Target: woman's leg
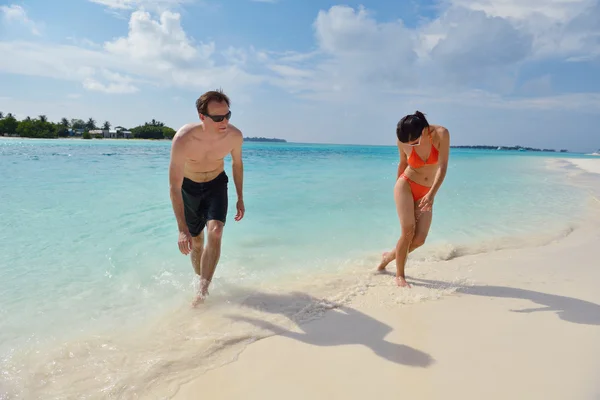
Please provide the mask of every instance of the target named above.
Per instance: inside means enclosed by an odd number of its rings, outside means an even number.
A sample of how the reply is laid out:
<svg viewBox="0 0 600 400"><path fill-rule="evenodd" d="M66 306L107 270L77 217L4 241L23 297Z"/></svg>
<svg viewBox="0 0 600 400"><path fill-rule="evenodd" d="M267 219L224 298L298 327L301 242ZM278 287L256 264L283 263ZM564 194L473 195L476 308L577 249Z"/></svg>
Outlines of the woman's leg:
<svg viewBox="0 0 600 400"><path fill-rule="evenodd" d="M401 234L396 246L395 251L396 266L397 270L396 275L396 283L400 286L410 286L405 280L405 275L404 271L407 255L416 230L415 211L415 204L409 183L403 179L399 179L396 184L394 190L394 197L401 228Z"/></svg>
<svg viewBox="0 0 600 400"><path fill-rule="evenodd" d="M414 250L423 245L425 242L429 232L432 220L432 211L423 212L417 211L415 216L416 224L415 233L408 250L409 255ZM393 261L396 257L396 247L390 251L383 253L382 260L377 269L380 271L385 269L389 263Z"/></svg>
<svg viewBox="0 0 600 400"><path fill-rule="evenodd" d="M432 220L432 210L423 212L417 210L415 215L416 223L415 235L414 236L409 249L409 253L416 249L424 244L428 235L430 228Z"/></svg>

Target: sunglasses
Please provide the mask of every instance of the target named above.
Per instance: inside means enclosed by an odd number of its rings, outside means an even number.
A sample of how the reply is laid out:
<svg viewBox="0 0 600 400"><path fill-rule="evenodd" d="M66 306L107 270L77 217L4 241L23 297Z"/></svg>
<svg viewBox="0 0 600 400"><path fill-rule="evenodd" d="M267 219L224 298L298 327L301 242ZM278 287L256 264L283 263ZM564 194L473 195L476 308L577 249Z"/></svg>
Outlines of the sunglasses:
<svg viewBox="0 0 600 400"><path fill-rule="evenodd" d="M207 117L208 117L214 121L215 122L221 122L225 119L230 120L232 112L230 110L227 114L223 115L214 115L202 114Z"/></svg>

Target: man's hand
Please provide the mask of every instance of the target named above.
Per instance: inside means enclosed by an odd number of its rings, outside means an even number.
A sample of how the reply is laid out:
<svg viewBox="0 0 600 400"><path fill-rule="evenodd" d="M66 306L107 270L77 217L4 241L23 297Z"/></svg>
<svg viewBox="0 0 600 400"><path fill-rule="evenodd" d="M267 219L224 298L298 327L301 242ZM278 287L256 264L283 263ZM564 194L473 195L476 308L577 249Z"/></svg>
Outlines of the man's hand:
<svg viewBox="0 0 600 400"><path fill-rule="evenodd" d="M243 217L245 213L245 208L243 199L238 199L236 206L237 212L237 213L235 217L235 221L240 221Z"/></svg>
<svg viewBox="0 0 600 400"><path fill-rule="evenodd" d="M421 212L427 212L432 210L432 208L434 200L434 195L430 193L429 193L423 197L420 201L418 207Z"/></svg>
<svg viewBox="0 0 600 400"><path fill-rule="evenodd" d="M188 230L184 230L186 231L181 231L179 232L178 243L179 248L182 254L187 255L191 252L192 248L192 239L191 235Z"/></svg>

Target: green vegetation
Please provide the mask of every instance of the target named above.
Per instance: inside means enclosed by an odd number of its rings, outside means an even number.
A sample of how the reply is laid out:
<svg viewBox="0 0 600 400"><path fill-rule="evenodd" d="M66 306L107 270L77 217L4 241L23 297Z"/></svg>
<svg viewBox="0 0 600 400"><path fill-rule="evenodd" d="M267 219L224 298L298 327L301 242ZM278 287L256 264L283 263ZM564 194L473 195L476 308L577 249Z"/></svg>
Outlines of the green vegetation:
<svg viewBox="0 0 600 400"><path fill-rule="evenodd" d="M485 145L457 145L455 146L451 146L451 148L464 149L490 150L516 151L522 151L545 152L556 152L556 149L550 149L542 148L544 149L537 148L518 146L507 146ZM560 152L563 153L568 152L566 149L561 149Z"/></svg>
<svg viewBox="0 0 600 400"><path fill-rule="evenodd" d="M284 139L275 138L255 137L246 137L245 136L244 141L253 142L279 142L283 143L288 142Z"/></svg>
<svg viewBox="0 0 600 400"><path fill-rule="evenodd" d="M130 130L136 138L149 139L172 139L176 132L175 130L171 128L166 126L161 122L153 119L150 123L147 122L143 125L136 127Z"/></svg>
<svg viewBox="0 0 600 400"><path fill-rule="evenodd" d="M88 139L113 138L154 139L172 139L176 132L173 128L167 126L162 122L155 119L130 129L121 126L117 126L110 130L112 125L109 121L105 121L100 128L95 120L91 117L86 120L61 118L60 122L50 122L45 115L40 115L36 118L27 117L20 121L15 118L13 114L0 112L0 136L14 136L32 138L64 138L68 137ZM257 142L287 142L283 139L259 137L245 137L244 141Z"/></svg>
<svg viewBox="0 0 600 400"><path fill-rule="evenodd" d="M121 126L115 127L113 131L109 131L112 125L109 121L105 121L101 127L96 126L96 122L93 118L89 118L87 122L81 119L72 119L62 118L60 122L55 123L49 121L45 115L40 115L36 118L27 117L21 121L17 120L13 114L0 112L0 136L15 136L31 138L55 138L74 137L86 139L111 137L116 138L151 139L172 139L176 131L163 123L154 119L150 122L146 122L142 125L133 128L129 130Z"/></svg>

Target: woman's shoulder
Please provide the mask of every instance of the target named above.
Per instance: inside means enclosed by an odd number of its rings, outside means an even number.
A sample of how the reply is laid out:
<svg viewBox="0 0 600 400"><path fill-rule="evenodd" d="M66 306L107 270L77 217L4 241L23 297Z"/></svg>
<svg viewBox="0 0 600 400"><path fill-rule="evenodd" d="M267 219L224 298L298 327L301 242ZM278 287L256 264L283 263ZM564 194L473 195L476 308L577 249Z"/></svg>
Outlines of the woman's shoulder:
<svg viewBox="0 0 600 400"><path fill-rule="evenodd" d="M438 149L441 145L449 143L449 132L447 128L443 126L439 125L429 125L433 129L431 134L433 143Z"/></svg>

